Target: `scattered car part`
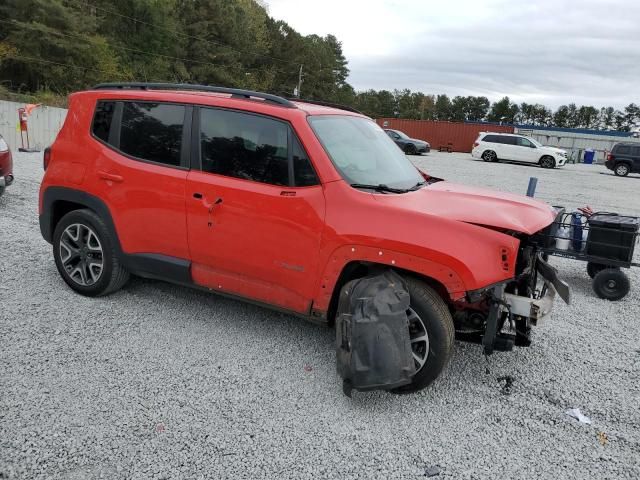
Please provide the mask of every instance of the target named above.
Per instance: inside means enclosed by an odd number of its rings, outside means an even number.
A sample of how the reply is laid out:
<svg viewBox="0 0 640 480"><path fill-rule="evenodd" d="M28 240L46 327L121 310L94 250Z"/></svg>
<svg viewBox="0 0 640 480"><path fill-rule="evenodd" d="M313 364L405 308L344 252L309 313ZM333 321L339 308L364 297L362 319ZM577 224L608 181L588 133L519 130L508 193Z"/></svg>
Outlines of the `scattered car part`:
<svg viewBox="0 0 640 480"><path fill-rule="evenodd" d="M352 389L364 391L379 389L388 390L409 384L416 371L409 334L409 321L407 313L410 309L410 297L404 280L392 270L388 270L378 275L354 280L346 284L342 290L340 297L336 322L337 368L343 380L343 392L350 397Z"/></svg>

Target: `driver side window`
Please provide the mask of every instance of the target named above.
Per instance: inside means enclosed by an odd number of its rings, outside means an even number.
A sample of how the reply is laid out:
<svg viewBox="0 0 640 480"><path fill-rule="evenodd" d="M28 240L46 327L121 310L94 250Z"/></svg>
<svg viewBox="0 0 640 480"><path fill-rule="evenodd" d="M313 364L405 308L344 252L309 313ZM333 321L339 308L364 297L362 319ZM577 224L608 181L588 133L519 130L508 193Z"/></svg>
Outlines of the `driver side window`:
<svg viewBox="0 0 640 480"><path fill-rule="evenodd" d="M518 146L526 147L531 148L533 144L527 139L519 137L517 142Z"/></svg>

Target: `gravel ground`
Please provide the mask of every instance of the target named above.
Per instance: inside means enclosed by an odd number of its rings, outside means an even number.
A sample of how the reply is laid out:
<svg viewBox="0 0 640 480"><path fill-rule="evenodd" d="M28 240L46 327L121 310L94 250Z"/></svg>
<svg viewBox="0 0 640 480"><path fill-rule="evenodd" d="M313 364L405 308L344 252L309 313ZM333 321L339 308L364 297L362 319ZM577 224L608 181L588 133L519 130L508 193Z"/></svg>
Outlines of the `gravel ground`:
<svg viewBox="0 0 640 480"><path fill-rule="evenodd" d="M557 259L553 261L575 290L571 308L559 303L545 325L535 330L533 347L492 355L488 368L479 346L457 343L450 367L433 386L415 395L398 396L382 392L355 393L353 400L344 396L336 373L333 332L286 315L161 282L133 279L123 290L106 298L90 299L72 293L57 275L49 246L40 236L37 221L37 190L42 173L40 155L15 154L16 181L0 201L0 478L76 479L219 478L420 478L429 466L440 466L439 478L471 479L518 478L640 479L640 269L629 271L634 288L624 300L613 304L594 297L583 263ZM590 204L598 209L640 214L640 177L616 178L601 166L570 165L561 170L544 171L539 168L472 161L467 154L432 154L411 159L437 177L524 193L529 175L539 177L539 196L553 203L573 207ZM576 406L594 422L588 426L564 414ZM514 382L508 395L500 376L511 376Z"/></svg>

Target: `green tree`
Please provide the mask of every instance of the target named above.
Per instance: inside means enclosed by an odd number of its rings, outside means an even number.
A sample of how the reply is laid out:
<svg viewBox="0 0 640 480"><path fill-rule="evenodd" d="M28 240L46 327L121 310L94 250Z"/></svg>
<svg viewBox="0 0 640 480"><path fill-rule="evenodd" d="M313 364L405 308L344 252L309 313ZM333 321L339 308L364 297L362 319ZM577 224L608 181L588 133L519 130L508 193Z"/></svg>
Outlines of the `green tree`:
<svg viewBox="0 0 640 480"><path fill-rule="evenodd" d="M517 104L511 102L507 95L500 100L492 104L488 116L488 120L492 122L509 123L514 123L519 110L519 108Z"/></svg>

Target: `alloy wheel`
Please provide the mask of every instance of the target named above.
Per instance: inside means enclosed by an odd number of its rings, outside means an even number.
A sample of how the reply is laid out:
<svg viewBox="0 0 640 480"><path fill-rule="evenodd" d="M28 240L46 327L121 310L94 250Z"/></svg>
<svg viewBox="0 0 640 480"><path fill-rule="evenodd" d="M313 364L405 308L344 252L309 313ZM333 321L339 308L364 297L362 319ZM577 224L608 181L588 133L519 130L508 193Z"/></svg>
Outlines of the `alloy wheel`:
<svg viewBox="0 0 640 480"><path fill-rule="evenodd" d="M426 362L429 354L429 338L425 324L419 315L411 307L406 311L409 323L409 330L412 353L416 368L416 373L422 369Z"/></svg>
<svg viewBox="0 0 640 480"><path fill-rule="evenodd" d="M83 224L75 223L67 227L63 232L60 238L59 247L60 260L65 271L71 280L81 286L90 286L95 284L100 278L102 274L104 265L103 260L103 249L97 234L88 226Z"/></svg>
<svg viewBox="0 0 640 480"><path fill-rule="evenodd" d="M629 173L629 169L627 165L625 164L621 164L617 166L616 165L615 173L619 176L625 176Z"/></svg>
<svg viewBox="0 0 640 480"><path fill-rule="evenodd" d="M493 162L495 161L497 157L496 153L492 151L489 151L484 153L483 158L486 162Z"/></svg>

